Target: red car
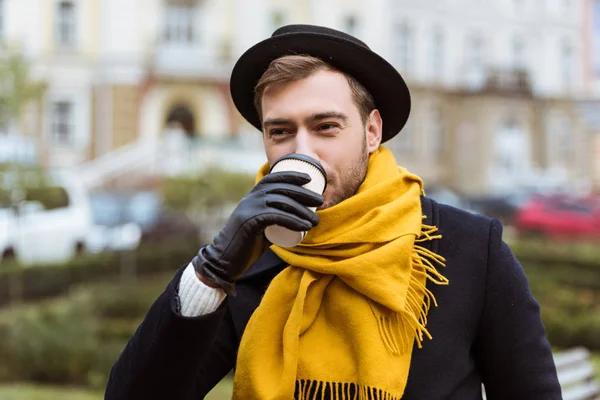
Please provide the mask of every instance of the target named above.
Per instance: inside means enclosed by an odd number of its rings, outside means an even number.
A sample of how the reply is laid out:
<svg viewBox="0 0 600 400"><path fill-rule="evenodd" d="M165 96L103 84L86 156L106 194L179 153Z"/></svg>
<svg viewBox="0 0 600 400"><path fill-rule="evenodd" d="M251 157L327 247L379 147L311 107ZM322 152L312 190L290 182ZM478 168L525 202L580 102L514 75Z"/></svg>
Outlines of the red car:
<svg viewBox="0 0 600 400"><path fill-rule="evenodd" d="M592 198L586 199L575 199L564 197L550 197L534 196L517 212L515 226L519 234L545 236L551 237L590 238L600 237L600 201Z"/></svg>

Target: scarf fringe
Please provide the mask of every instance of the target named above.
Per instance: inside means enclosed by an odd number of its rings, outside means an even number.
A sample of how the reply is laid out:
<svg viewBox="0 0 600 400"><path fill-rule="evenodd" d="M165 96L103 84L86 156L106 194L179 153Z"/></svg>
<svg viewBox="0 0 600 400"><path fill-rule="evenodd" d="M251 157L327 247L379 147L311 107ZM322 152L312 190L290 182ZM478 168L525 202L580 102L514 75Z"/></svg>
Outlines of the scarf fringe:
<svg viewBox="0 0 600 400"><path fill-rule="evenodd" d="M437 307L437 302L432 292L426 288L426 280L438 285L448 285L448 279L438 272L435 265L445 267L445 258L420 245L415 245L412 254L412 269L406 301L406 306L404 310L398 313L387 313L378 317L378 325L383 342L392 354L405 354L413 350L413 338L417 344L420 349L425 336L431 341L432 337L426 328L428 312L432 304ZM437 227L423 224L421 234L414 243L420 243L441 238L441 234L437 234Z"/></svg>
<svg viewBox="0 0 600 400"><path fill-rule="evenodd" d="M327 382L311 380L296 380L295 399L302 400L400 400L400 398L382 390L374 387L354 383L332 382Z"/></svg>

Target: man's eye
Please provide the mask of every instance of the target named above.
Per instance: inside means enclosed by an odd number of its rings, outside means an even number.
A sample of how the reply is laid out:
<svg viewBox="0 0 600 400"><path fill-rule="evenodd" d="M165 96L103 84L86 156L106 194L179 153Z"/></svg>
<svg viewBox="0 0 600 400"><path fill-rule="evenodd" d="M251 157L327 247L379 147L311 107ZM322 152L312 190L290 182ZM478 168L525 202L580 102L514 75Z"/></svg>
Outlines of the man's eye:
<svg viewBox="0 0 600 400"><path fill-rule="evenodd" d="M280 136L285 134L286 132L286 130L282 129L272 129L269 131L269 135L272 136Z"/></svg>
<svg viewBox="0 0 600 400"><path fill-rule="evenodd" d="M339 128L338 127L336 124L330 123L325 123L320 125L319 124L318 130L325 131L335 129Z"/></svg>

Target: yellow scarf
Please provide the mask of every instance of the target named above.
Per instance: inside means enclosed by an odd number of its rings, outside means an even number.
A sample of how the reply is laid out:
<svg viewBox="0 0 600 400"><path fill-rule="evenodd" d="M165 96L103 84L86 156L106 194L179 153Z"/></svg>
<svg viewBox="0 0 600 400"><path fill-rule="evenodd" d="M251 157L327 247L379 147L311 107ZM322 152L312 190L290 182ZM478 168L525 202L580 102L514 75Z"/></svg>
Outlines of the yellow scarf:
<svg viewBox="0 0 600 400"><path fill-rule="evenodd" d="M319 212L320 224L309 232L301 244L289 250L272 245L272 250L290 265L274 278L246 327L239 349L234 384L234 399L246 400L299 399L400 399L406 386L414 341L420 347L424 336L431 338L425 327L427 313L431 303L436 304L433 295L425 286L427 278L437 284L448 284L447 280L437 272L432 263L443 265L444 259L416 243L439 238L434 227L423 225L420 197L423 191L421 179L398 166L389 150L381 147L370 156L367 176L355 195L339 204ZM258 180L270 170L266 164L257 175Z"/></svg>

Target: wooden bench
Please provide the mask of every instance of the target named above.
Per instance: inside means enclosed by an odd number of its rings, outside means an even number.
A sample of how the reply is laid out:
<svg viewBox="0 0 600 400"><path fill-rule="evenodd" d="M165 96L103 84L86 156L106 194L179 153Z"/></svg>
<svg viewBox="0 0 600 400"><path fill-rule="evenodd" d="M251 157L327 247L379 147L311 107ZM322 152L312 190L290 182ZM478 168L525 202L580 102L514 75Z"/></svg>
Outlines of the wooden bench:
<svg viewBox="0 0 600 400"><path fill-rule="evenodd" d="M600 400L600 383L595 380L595 371L590 352L586 348L580 347L576 347L563 352L554 354L554 358L557 370L558 377L562 390L563 400ZM485 391L483 391L483 399L486 399Z"/></svg>
<svg viewBox="0 0 600 400"><path fill-rule="evenodd" d="M590 352L586 349L581 347L577 347L554 355L554 358L557 369L559 381L561 385L563 394L563 400L593 400L600 399L600 385L595 378L595 370L591 358Z"/></svg>

